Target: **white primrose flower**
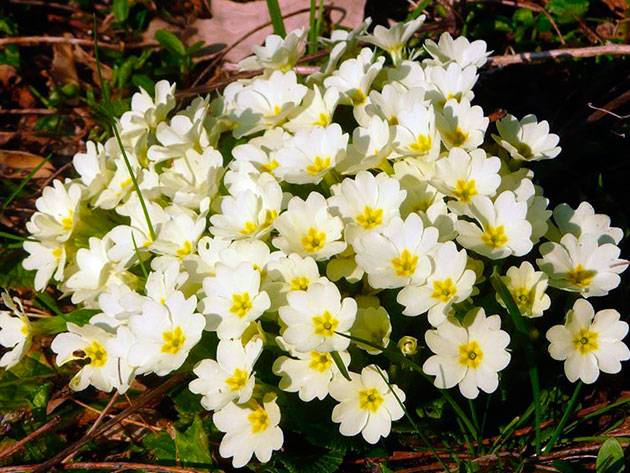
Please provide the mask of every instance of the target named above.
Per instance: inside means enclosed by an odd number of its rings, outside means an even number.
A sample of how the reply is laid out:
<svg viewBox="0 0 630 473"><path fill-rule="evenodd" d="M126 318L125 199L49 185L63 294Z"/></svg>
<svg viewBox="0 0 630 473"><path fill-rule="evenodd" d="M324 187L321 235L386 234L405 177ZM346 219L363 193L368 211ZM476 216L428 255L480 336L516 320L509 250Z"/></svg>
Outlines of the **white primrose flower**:
<svg viewBox="0 0 630 473"><path fill-rule="evenodd" d="M424 284L406 286L398 293L397 301L405 307L403 314L410 316L415 316L428 312L428 319L432 326L438 326L445 321L450 312L452 305L463 301L469 297L471 293L476 280L475 271L467 269L468 257L465 249L458 251L456 245L452 242L447 242L439 245L436 251L432 254L433 266L433 271Z"/></svg>
<svg viewBox="0 0 630 473"><path fill-rule="evenodd" d="M619 259L620 249L609 242L599 246L597 234L584 233L578 237L570 233L563 236L559 243L553 242L544 242L539 248L542 258L536 260L538 265L549 277L549 285L563 290L580 293L584 298L603 296L618 286L621 280L619 275L629 267L626 261Z"/></svg>
<svg viewBox="0 0 630 473"><path fill-rule="evenodd" d="M552 358L559 361L564 361L564 371L569 381L574 382L579 379L583 382L589 384L594 383L598 378L600 372L613 374L618 373L622 370L621 362L630 359L630 350L622 341L628 332L628 325L625 321L621 321L619 312L613 309L605 309L595 313L591 304L586 299L578 299L571 310L567 314L564 325L555 325L548 330L546 336L550 343L549 352Z"/></svg>
<svg viewBox="0 0 630 473"><path fill-rule="evenodd" d="M340 98L340 94L338 90L334 88L328 88L322 93L319 86L315 85L309 89L304 99L303 105L295 111L291 118L283 127L294 134L301 130L308 130L313 127L325 127L331 124L333 116Z"/></svg>
<svg viewBox="0 0 630 473"><path fill-rule="evenodd" d="M254 269L251 264L244 262L235 267L230 267L222 263L216 264L215 275L206 278L203 282L203 289L206 296L201 302L201 310L206 317L206 330L215 331L219 339L239 338L251 323L259 318L270 306L270 298L266 292L260 290L260 272Z"/></svg>
<svg viewBox="0 0 630 473"><path fill-rule="evenodd" d="M440 148L440 140L436 128L434 111L432 106L427 107L422 103L413 103L409 108L402 111L398 114L398 122L395 126L395 147L396 153L402 156L411 156L433 160L438 156Z"/></svg>
<svg viewBox="0 0 630 473"><path fill-rule="evenodd" d="M467 150L471 150L480 146L483 142L486 130L489 123L489 119L483 115L483 109L477 105L471 106L469 102L464 100L459 102L454 99L449 99L444 106L436 115L436 125L442 141L447 149L455 147L460 147Z"/></svg>
<svg viewBox="0 0 630 473"><path fill-rule="evenodd" d="M425 91L429 89L430 87L426 79L425 71L417 61L407 60L403 60L400 64L395 67L386 68L385 74L388 82L393 85L401 86L408 90L416 88L420 88Z"/></svg>
<svg viewBox="0 0 630 473"><path fill-rule="evenodd" d="M70 388L75 391L81 391L92 385L101 391L110 392L115 389L122 394L128 389L133 375L133 370L125 356L121 356L116 347L116 338L115 334L100 327L88 324L83 326L79 326L68 322L67 327L68 331L55 336L50 348L57 354L56 361L57 366L61 366L73 360L82 360L87 361L75 375L70 382Z"/></svg>
<svg viewBox="0 0 630 473"><path fill-rule="evenodd" d="M94 198L94 206L100 208L108 210L116 208L121 202L127 199L130 194L134 191L133 181L130 174L127 165L121 157L120 159L114 159L112 164L113 172L104 189ZM133 155L128 155L129 163L138 182L142 182L142 177L144 177L144 173L138 173L139 165L136 159Z"/></svg>
<svg viewBox="0 0 630 473"><path fill-rule="evenodd" d="M451 35L447 32L443 32L440 36L437 45L433 40L429 39L425 40L424 48L433 57L430 59L425 59L424 63L428 65L438 65L445 66L453 62L457 63L462 69L468 66L482 67L486 62L488 56L492 53L487 51L487 45L485 41L481 40L476 40L471 42L466 38L462 36L453 39Z"/></svg>
<svg viewBox="0 0 630 473"><path fill-rule="evenodd" d="M328 281L324 283L317 282L312 284L304 291L294 291L287 293L287 305L279 308L279 316L286 326L281 336L298 351L303 352L318 351L322 352L341 351L348 349L350 340L336 332L348 334L354 322L357 310L357 305L355 300L349 297L342 300L338 288L332 283Z"/></svg>
<svg viewBox="0 0 630 473"><path fill-rule="evenodd" d="M168 114L175 106L175 83L171 84L165 80L156 82L153 97L141 87L139 92L133 94L131 101L131 110L122 114L120 119L121 131L121 136L123 139L132 140L147 131L155 129L157 125L165 120Z"/></svg>
<svg viewBox="0 0 630 473"><path fill-rule="evenodd" d="M275 375L282 376L278 386L284 391L298 393L299 398L306 403L316 399L323 400L329 393L330 383L337 377L342 376L330 353L313 351L302 353L291 349L291 357L282 356L276 359L272 368ZM350 362L350 355L345 351L339 353L342 361L347 368Z"/></svg>
<svg viewBox="0 0 630 473"><path fill-rule="evenodd" d="M280 125L285 122L290 113L300 104L307 91L307 87L297 83L297 78L295 72L291 71L284 73L276 70L267 78L257 78L237 92L235 99L236 127L233 134L238 138Z"/></svg>
<svg viewBox="0 0 630 473"><path fill-rule="evenodd" d="M113 170L104 147L101 143L95 143L91 141L86 141L86 151L77 153L73 156L73 166L79 175L81 181L86 187L86 196L93 197L100 193L107 185L113 174Z"/></svg>
<svg viewBox="0 0 630 473"><path fill-rule="evenodd" d="M254 454L261 463L265 463L270 460L273 451L278 450L282 447L284 440L283 433L279 426L281 414L274 395L268 393L263 400L262 404L253 400L243 405L238 405L232 402L219 411L215 412L212 419L218 430L225 433L219 447L219 454L224 458L232 458L232 464L235 469L247 465Z"/></svg>
<svg viewBox="0 0 630 473"><path fill-rule="evenodd" d="M523 316L528 317L538 317L542 316L544 311L550 307L551 301L550 297L545 292L548 285L548 277L544 272L535 270L531 263L524 261L519 267L511 266L508 270L505 276L500 277L509 291ZM497 293L497 300L503 307L507 307L505 303Z"/></svg>
<svg viewBox="0 0 630 473"><path fill-rule="evenodd" d="M231 195L224 196L221 201L221 213L210 216L211 227L210 231L213 235L232 239L263 238L271 232L274 223L281 209L283 196L281 187L272 175L263 173L248 183L245 179L240 178L236 185L230 187ZM245 186L239 190L238 186ZM229 171L226 180L230 177Z"/></svg>
<svg viewBox="0 0 630 473"><path fill-rule="evenodd" d="M510 154L511 158L521 161L536 161L555 158L560 153L561 149L558 145L559 141L559 136L549 132L549 126L548 122L544 120L539 123L534 115L527 115L520 120L513 116L508 114L507 116L497 121L496 124L499 136L493 134L492 136L495 141Z"/></svg>
<svg viewBox="0 0 630 473"><path fill-rule="evenodd" d="M307 32L303 27L289 32L284 38L274 34L266 36L264 46L253 45L254 55L248 57L242 60L238 65L240 70L254 70L258 69L277 70L284 72L291 70L295 65L304 52L304 45Z"/></svg>
<svg viewBox="0 0 630 473"><path fill-rule="evenodd" d="M31 345L31 325L20 300L16 298L14 303L7 292L2 292L2 299L5 305L12 311L0 311L0 346L8 350L0 358L0 368L10 369L18 363L28 351Z"/></svg>
<svg viewBox="0 0 630 473"><path fill-rule="evenodd" d="M469 215L474 219L475 223L459 219L455 226L459 234L456 241L466 248L491 259L501 259L511 255L522 256L530 252L533 246L530 238L531 234L531 226L526 219L527 207L526 202L518 202L514 193L510 191L503 191L493 202L489 197L480 195L473 197L469 207Z"/></svg>
<svg viewBox="0 0 630 473"><path fill-rule="evenodd" d="M93 325L102 326L107 330L116 328L127 325L130 316L140 314L142 310L142 305L146 299L146 296L141 295L125 285L113 284L98 296L98 307L102 312L95 315L90 318L89 323Z"/></svg>
<svg viewBox="0 0 630 473"><path fill-rule="evenodd" d="M182 208L174 206L166 210L170 212L170 219L162 224L157 235L157 239L150 245L150 249L158 254L176 257L181 259L191 254L195 248L206 227L206 218L205 213L198 215L191 211L186 211Z"/></svg>
<svg viewBox="0 0 630 473"><path fill-rule="evenodd" d="M129 329L134 337L134 341L129 350L128 360L131 365L137 367L137 374L154 373L160 376L164 376L182 366L192 348L199 342L205 323L203 315L195 312L197 301L195 296L186 299L182 293L178 291L170 295L163 304L150 300L144 302L141 314L133 315L129 318Z"/></svg>
<svg viewBox="0 0 630 473"><path fill-rule="evenodd" d="M64 244L60 243L55 240L45 240L40 242L26 240L23 245L23 249L29 254L22 262L23 267L27 270L35 270L34 287L37 291L43 291L48 284L51 278L58 282L64 281L64 271L66 264L67 257Z"/></svg>
<svg viewBox="0 0 630 473"><path fill-rule="evenodd" d="M241 340L220 340L217 348L216 361L211 359L205 359L198 363L192 371L198 377L189 383L189 388L191 392L202 395L201 404L206 410L220 410L232 401L242 404L250 400L253 392L255 380L253 368L263 348L262 340L258 338L250 341L244 347Z"/></svg>
<svg viewBox="0 0 630 473"><path fill-rule="evenodd" d="M399 182L385 173L380 173L376 176L366 171L361 171L352 179L346 178L340 184L336 184L331 187L332 195L328 200L329 205L339 213L346 224L345 237L348 242L352 243L356 237L364 233L380 229L388 225L392 218L399 216L399 209L406 196L406 191L400 189Z"/></svg>
<svg viewBox="0 0 630 473"><path fill-rule="evenodd" d="M426 95L433 103L435 107L442 107L450 100L454 100L457 102L470 102L474 97L472 90L478 78L477 68L473 66L462 68L458 63L451 63L445 67L438 66L430 67L426 72L428 78L432 88L428 90Z"/></svg>
<svg viewBox="0 0 630 473"><path fill-rule="evenodd" d="M276 152L275 157L279 165L274 173L282 179L293 184L305 184L309 183L318 184L328 172L336 166L344 157L348 141L348 134L344 133L339 125L335 123L325 127L314 127L308 130L298 131L285 147Z"/></svg>
<svg viewBox="0 0 630 473"><path fill-rule="evenodd" d="M82 186L76 182L68 181L64 183L57 179L51 185L43 189L42 196L36 200L35 205L37 210L26 224L27 230L37 239L43 240L48 239L62 243L68 240L72 234L78 221L78 216L82 195Z"/></svg>
<svg viewBox="0 0 630 473"><path fill-rule="evenodd" d="M484 149L477 149L467 152L460 148L452 148L449 152L448 156L437 161L435 178L430 182L446 195L455 199L449 203L449 207L458 214L464 214L475 195L493 196L501 182L499 171L501 164L500 158L494 157L487 157Z"/></svg>
<svg viewBox="0 0 630 473"><path fill-rule="evenodd" d="M258 137L252 138L248 143L235 146L232 150L232 154L236 162L247 162L252 164L258 172L262 172L269 173L275 176L275 169L280 165L275 158L275 151L284 147L292 136L292 135L281 128L274 128L265 131L263 135Z"/></svg>
<svg viewBox="0 0 630 473"><path fill-rule="evenodd" d="M373 82L377 75L382 69L384 61L384 57L379 57L374 61L374 52L368 48L364 48L356 58L349 59L341 63L338 69L332 75L324 80L324 86L327 88L336 88L341 94L343 103L352 105L356 107L365 105Z"/></svg>
<svg viewBox="0 0 630 473"><path fill-rule="evenodd" d="M261 274L261 277L266 276L267 272L267 266L272 260L272 256L268 245L264 242L260 240L236 240L231 242L227 248L221 250L219 257L221 262L231 267L235 267L243 263L247 263ZM274 253L274 258L277 256Z"/></svg>
<svg viewBox="0 0 630 473"><path fill-rule="evenodd" d="M193 149L201 154L210 144L208 133L205 127L205 122L207 111L207 103L202 101L193 104L191 107L196 107L191 114L183 113L178 114L172 117L169 123L161 122L157 125L156 136L159 143L151 146L148 151L148 158L153 161L158 163L170 159L183 157L189 149Z"/></svg>
<svg viewBox="0 0 630 473"><path fill-rule="evenodd" d="M425 340L434 355L425 361L422 369L427 375L435 376L434 385L440 389L448 389L458 385L463 396L470 399L476 398L481 390L487 393L493 393L498 388L498 372L507 367L511 357L506 348L511 340L507 332L500 330L501 319L498 315L486 316L483 308L473 308L466 316L463 325L453 319L448 319L434 330L428 330L425 334Z"/></svg>
<svg viewBox="0 0 630 473"><path fill-rule="evenodd" d="M399 22L389 28L380 25L376 25L372 34L363 35L359 38L365 42L372 44L386 51L390 56L394 65L399 64L402 59L403 50L409 40L422 25L426 19L426 15L421 15L417 18L407 22Z"/></svg>
<svg viewBox="0 0 630 473"><path fill-rule="evenodd" d="M376 115L369 118L366 127L359 126L353 130L352 141L348 149L348 153L346 159L342 162L338 168L343 174L354 174L362 170L377 168L382 167L387 160L392 155L394 140L394 131L387 121Z"/></svg>
<svg viewBox="0 0 630 473"><path fill-rule="evenodd" d="M554 241L559 241L562 235L570 233L579 238L582 234L589 233L595 235L600 245L607 243L619 244L623 236L623 229L610 226L610 217L604 214L596 214L592 205L587 202L581 202L578 207L574 210L567 204L561 204L556 207L553 212L553 220L556 226L552 226L548 237Z"/></svg>
<svg viewBox="0 0 630 473"><path fill-rule="evenodd" d="M347 436L353 436L361 433L364 439L371 444L376 444L381 437L387 437L391 431L391 423L403 417L404 411L399 402L405 402L405 394L398 386L388 384L388 374L375 365L370 365L362 369L361 374L350 372L351 381L338 376L330 385L330 395L339 402L332 411L332 421L340 424L339 429L341 434Z"/></svg>
<svg viewBox="0 0 630 473"><path fill-rule="evenodd" d="M431 262L428 255L437 244L438 230L432 227L424 228L421 218L416 214L411 214L404 220L395 217L388 226L377 232L372 232L361 235L354 243L357 264L368 274L368 281L373 288L393 288L422 283L431 272Z"/></svg>
<svg viewBox="0 0 630 473"><path fill-rule="evenodd" d="M166 256L167 257L156 257L151 262L151 271L147 278L145 285L145 292L147 297L161 304L165 304L166 300L172 295L180 290L188 278L188 275L183 269L179 259Z"/></svg>
<svg viewBox="0 0 630 473"><path fill-rule="evenodd" d="M309 256L303 257L297 254L293 253L286 256L283 254L277 256L274 260L269 262L268 267L268 275L265 287L271 298L273 311L282 305L286 305L286 294L292 291L300 291L307 290L312 283L319 282L326 282L326 278L320 276L316 261Z"/></svg>
<svg viewBox="0 0 630 473"><path fill-rule="evenodd" d="M160 188L163 194L170 198L174 204L198 210L202 201L207 198L212 198L218 193L220 182L223 172L223 156L213 148L205 148L201 154L193 149L189 149L182 158L174 160L172 166L160 174L159 179Z"/></svg>
<svg viewBox="0 0 630 473"><path fill-rule="evenodd" d="M319 261L341 252L346 248L346 244L342 239L343 224L341 218L332 216L325 198L317 192L311 192L305 201L295 196L289 201L287 210L278 216L273 223L274 227L280 234L272 240L273 245L287 254L294 252L302 256L310 256Z"/></svg>
<svg viewBox="0 0 630 473"><path fill-rule="evenodd" d="M409 89L398 83L389 83L384 85L382 91L372 90L369 96L369 102L365 108L365 114L367 118L376 115L388 122L389 125L394 126L399 123L399 114L405 110L409 109L412 104L419 103L426 105L430 104L425 99L425 89L421 87L416 87ZM365 127L370 123L366 120L362 120L359 124Z"/></svg>

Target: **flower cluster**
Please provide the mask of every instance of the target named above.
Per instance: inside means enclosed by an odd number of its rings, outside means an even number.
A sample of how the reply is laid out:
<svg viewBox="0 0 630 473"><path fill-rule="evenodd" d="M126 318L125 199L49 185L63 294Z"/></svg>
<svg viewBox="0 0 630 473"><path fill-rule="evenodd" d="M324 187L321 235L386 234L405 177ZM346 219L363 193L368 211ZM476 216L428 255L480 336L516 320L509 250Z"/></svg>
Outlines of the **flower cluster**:
<svg viewBox="0 0 630 473"><path fill-rule="evenodd" d="M104 391L126 392L137 375L165 376L181 368L192 349L201 344L216 345L216 356L197 362L189 388L213 414L214 425L225 434L218 451L240 468L254 457L265 463L284 444L280 423L283 392L294 393L305 403L330 396L336 403L330 417L344 436L362 435L367 442L376 443L404 413L405 393L390 380L380 357L395 333L404 356L416 355L418 338L423 336L430 354L422 367L440 389L456 387L468 398L497 390L500 372L510 364L510 336L502 327L505 299L495 294L487 280L495 269L524 318L542 317L552 304L551 296L566 291L579 295L565 322L547 332L551 357L564 361L568 379L594 382L600 372L617 373L630 353L622 341L629 327L613 309L595 312L587 298L604 295L618 286L627 262L619 259L622 232L584 201L575 209L563 203L551 211L542 189L534 184L533 163L559 156L558 136L532 114L519 119L509 114L491 126L481 107L473 104L475 83L489 53L484 42L452 37L447 33L415 50L407 45L424 20L420 19L367 33L368 21L352 32L334 31L327 41L332 51L319 72L299 78L294 67L304 51L305 31L297 30L283 38L272 36L239 66L245 70L262 70L257 76L232 82L218 98L198 98L176 110L175 86L160 80L151 94L143 90L133 96L130 109L116 121L116 135L102 144L89 142L73 162L78 178L54 181L36 202L37 210L30 221L24 268L36 270L35 289L42 290L52 281L73 303L98 311L86 325L70 324L51 343L58 365L83 360L69 387L78 391L90 385ZM0 314L0 344L11 349L0 361L0 366L13 366L28 348L31 336L28 318L13 304L15 314ZM258 359L265 349L275 358L269 373L256 373Z"/></svg>

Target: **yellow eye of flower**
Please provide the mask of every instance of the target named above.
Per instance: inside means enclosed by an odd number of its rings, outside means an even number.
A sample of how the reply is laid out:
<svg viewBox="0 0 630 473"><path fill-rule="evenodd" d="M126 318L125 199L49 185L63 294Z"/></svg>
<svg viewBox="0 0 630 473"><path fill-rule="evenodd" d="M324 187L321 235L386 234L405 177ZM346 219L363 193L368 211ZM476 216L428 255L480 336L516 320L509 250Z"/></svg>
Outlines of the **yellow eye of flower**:
<svg viewBox="0 0 630 473"><path fill-rule="evenodd" d="M362 410L367 410L373 413L377 412L384 400L381 394L377 389L373 388L367 388L359 391L359 405Z"/></svg>
<svg viewBox="0 0 630 473"><path fill-rule="evenodd" d="M579 264L569 271L566 276L567 280L572 283L572 284L581 288L585 288L589 286L592 282L597 272L592 270L586 270L583 265Z"/></svg>
<svg viewBox="0 0 630 473"><path fill-rule="evenodd" d="M314 126L320 126L324 127L330 124L331 120L331 118L329 114L325 113L320 113L318 119L311 124Z"/></svg>
<svg viewBox="0 0 630 473"><path fill-rule="evenodd" d="M189 255L192 251L192 244L189 240L185 240L181 247L176 250L176 252L177 256L182 257Z"/></svg>
<svg viewBox="0 0 630 473"><path fill-rule="evenodd" d="M236 368L233 372L231 376L225 379L225 383L231 391L238 391L245 387L247 383L248 377L248 373L240 368Z"/></svg>
<svg viewBox="0 0 630 473"><path fill-rule="evenodd" d="M332 358L329 353L311 352L310 357L309 368L322 373L329 369L332 363Z"/></svg>
<svg viewBox="0 0 630 473"><path fill-rule="evenodd" d="M250 296L248 292L244 292L242 293L234 293L232 296L232 305L229 311L240 318L245 317L249 311L253 306Z"/></svg>
<svg viewBox="0 0 630 473"><path fill-rule="evenodd" d="M477 342L473 340L467 343L460 345L459 350L459 363L469 368L474 369L478 368L481 363L484 355L482 350Z"/></svg>
<svg viewBox="0 0 630 473"><path fill-rule="evenodd" d="M508 240L503 224L495 227L490 226L482 233L481 238L484 243L488 246L494 249L500 248L507 244Z"/></svg>
<svg viewBox="0 0 630 473"><path fill-rule="evenodd" d="M63 250L61 249L63 248L57 247L59 248L55 248L52 252L52 254L55 259L59 259L62 255Z"/></svg>
<svg viewBox="0 0 630 473"><path fill-rule="evenodd" d="M396 274L401 277L409 277L415 272L417 264L419 258L417 255L413 255L406 249L404 249L399 256L392 259L391 264Z"/></svg>
<svg viewBox="0 0 630 473"><path fill-rule="evenodd" d="M258 227L257 226L255 222L251 221L246 221L248 222L245 222L241 230L240 231L241 234L246 235L250 235L256 231Z"/></svg>
<svg viewBox="0 0 630 473"><path fill-rule="evenodd" d="M317 175L325 171L330 168L331 158L328 156L320 157L322 156L315 156L311 164L306 167L307 172L312 175Z"/></svg>
<svg viewBox="0 0 630 473"><path fill-rule="evenodd" d="M469 203L473 196L477 195L476 185L476 181L474 179L468 180L463 180L461 179L456 182L455 190L453 192L454 196L461 202L465 203Z"/></svg>
<svg viewBox="0 0 630 473"><path fill-rule="evenodd" d="M279 165L278 161L275 159L261 165L261 170L262 172L266 172L272 174L273 172Z"/></svg>
<svg viewBox="0 0 630 473"><path fill-rule="evenodd" d="M272 210L268 209L265 214L265 219L262 225L263 228L266 228L272 225L273 222L278 215L278 213L276 210Z"/></svg>
<svg viewBox="0 0 630 473"><path fill-rule="evenodd" d="M453 282L451 278L447 278L443 280L437 280L433 282L433 290L432 297L441 301L445 303L452 299L456 295L457 291L457 287Z"/></svg>
<svg viewBox="0 0 630 473"><path fill-rule="evenodd" d="M598 343L599 334L590 330L586 328L582 328L574 337L573 342L575 349L583 355L585 355L593 351L597 350L599 346Z"/></svg>
<svg viewBox="0 0 630 473"><path fill-rule="evenodd" d="M358 106L362 105L366 101L367 97L365 93L361 88L357 88L350 92L349 96L354 106Z"/></svg>
<svg viewBox="0 0 630 473"><path fill-rule="evenodd" d="M293 278L290 283L291 290L307 290L310 284L310 280L307 278L303 276L299 276L294 278Z"/></svg>
<svg viewBox="0 0 630 473"><path fill-rule="evenodd" d="M74 224L74 211L70 210L67 216L63 218L62 217L61 223L64 229L67 230L71 230Z"/></svg>
<svg viewBox="0 0 630 473"><path fill-rule="evenodd" d="M131 178L127 178L126 180L120 182L119 187L122 191L123 190L132 184L132 180Z"/></svg>
<svg viewBox="0 0 630 473"><path fill-rule="evenodd" d="M412 151L418 154L426 154L431 150L432 146L432 139L430 136L421 134L416 137L416 141L410 144L409 147Z"/></svg>
<svg viewBox="0 0 630 473"><path fill-rule="evenodd" d="M317 336L329 337L333 336L339 324L339 320L333 316L330 312L326 310L321 315L313 316L312 321L314 332Z"/></svg>
<svg viewBox="0 0 630 473"><path fill-rule="evenodd" d="M319 231L314 227L310 227L306 235L303 236L301 242L304 249L308 253L314 253L320 250L324 247L326 240L326 233Z"/></svg>
<svg viewBox="0 0 630 473"><path fill-rule="evenodd" d="M389 125L392 126L398 125L399 123L397 116L394 115L390 117L389 116L388 121Z"/></svg>
<svg viewBox="0 0 630 473"><path fill-rule="evenodd" d="M98 341L94 340L91 344L84 349L85 357L90 359L90 365L98 368L102 367L107 363L108 355L106 350L104 346Z"/></svg>
<svg viewBox="0 0 630 473"><path fill-rule="evenodd" d="M521 310L529 308L531 296L530 298L530 290L524 286L519 288L515 288L510 291L516 303Z"/></svg>
<svg viewBox="0 0 630 473"><path fill-rule="evenodd" d="M178 326L171 331L163 332L162 336L164 343L162 346L161 353L176 354L182 349L186 339L183 330Z"/></svg>
<svg viewBox="0 0 630 473"><path fill-rule="evenodd" d="M374 209L368 206L365 206L362 213L356 216L355 219L357 223L367 230L374 229L382 224L383 209L380 208Z"/></svg>
<svg viewBox="0 0 630 473"><path fill-rule="evenodd" d="M269 417L267 413L262 406L256 404L255 408L248 416L248 420L251 426L252 433L259 433L265 431L269 426Z"/></svg>
<svg viewBox="0 0 630 473"><path fill-rule="evenodd" d="M467 140L470 135L458 126L454 131L446 133L446 138L455 146L460 146L464 144Z"/></svg>

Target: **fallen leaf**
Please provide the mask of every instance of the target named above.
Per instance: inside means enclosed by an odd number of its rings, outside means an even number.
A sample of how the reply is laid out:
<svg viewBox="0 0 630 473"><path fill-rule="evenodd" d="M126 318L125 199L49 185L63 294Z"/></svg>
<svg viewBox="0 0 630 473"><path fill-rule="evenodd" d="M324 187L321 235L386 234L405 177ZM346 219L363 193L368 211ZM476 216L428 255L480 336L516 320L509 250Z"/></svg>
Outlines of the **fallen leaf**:
<svg viewBox="0 0 630 473"><path fill-rule="evenodd" d="M5 64L0 64L0 82L4 87L6 89L12 84L17 82L20 79L15 68L9 65Z"/></svg>
<svg viewBox="0 0 630 473"><path fill-rule="evenodd" d="M53 44L53 59L52 61L50 75L56 84L61 85L68 83L72 83L79 84L78 76L76 68L72 45L63 43Z"/></svg>
<svg viewBox="0 0 630 473"><path fill-rule="evenodd" d="M200 40L207 45L221 44L229 46L239 40L246 34L255 30L270 20L266 0L259 0L243 3L230 0L211 0L210 5L212 19L197 19L184 31L178 31L176 27L158 18L152 20L143 36L145 40L153 40L156 32L161 28L175 33L189 46ZM333 10L330 15L333 22L340 22L341 26L352 29L357 26L363 21L364 15L365 0L336 0L326 4L343 9L343 11ZM308 28L310 0L279 0L280 10L285 14L301 10L305 12L284 19L285 29L289 31L302 27ZM253 33L226 54L225 59L231 62L236 62L251 54L253 45L262 44L266 36L274 32L270 25Z"/></svg>
<svg viewBox="0 0 630 473"><path fill-rule="evenodd" d="M30 153L22 151L10 150L0 150L0 177L8 179L21 179L43 162L43 157ZM37 179L49 177L54 171L54 167L50 162L46 162L36 172L33 177Z"/></svg>

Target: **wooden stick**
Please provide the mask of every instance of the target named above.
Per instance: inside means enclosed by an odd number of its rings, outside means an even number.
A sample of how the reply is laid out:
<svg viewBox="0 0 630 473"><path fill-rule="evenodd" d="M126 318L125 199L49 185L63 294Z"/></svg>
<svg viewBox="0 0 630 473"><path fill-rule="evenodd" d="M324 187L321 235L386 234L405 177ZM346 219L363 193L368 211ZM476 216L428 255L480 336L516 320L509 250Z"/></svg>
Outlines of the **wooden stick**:
<svg viewBox="0 0 630 473"><path fill-rule="evenodd" d="M594 57L604 55L630 55L630 45L622 44L610 44L602 46L597 46L578 48L571 48L559 49L537 52L529 52L510 55L498 55L489 57L487 64L491 67L503 67L509 65L527 63L543 60L569 57L576 58L581 58Z"/></svg>
<svg viewBox="0 0 630 473"><path fill-rule="evenodd" d="M95 46L93 39L59 37L51 36L17 36L13 37L0 38L0 48L13 44L21 46L38 46L44 44L67 44L91 47ZM99 48L119 51L123 51L129 49L136 49L148 47L159 47L159 43L155 41L147 41L135 43L127 43L113 44L99 41L97 44Z"/></svg>
<svg viewBox="0 0 630 473"><path fill-rule="evenodd" d="M60 422L61 418L60 416L55 416L43 425L38 428L30 433L24 438L9 446L0 452L0 459L9 457L15 453L20 450L29 442L33 440L43 434L56 427L59 422Z"/></svg>

